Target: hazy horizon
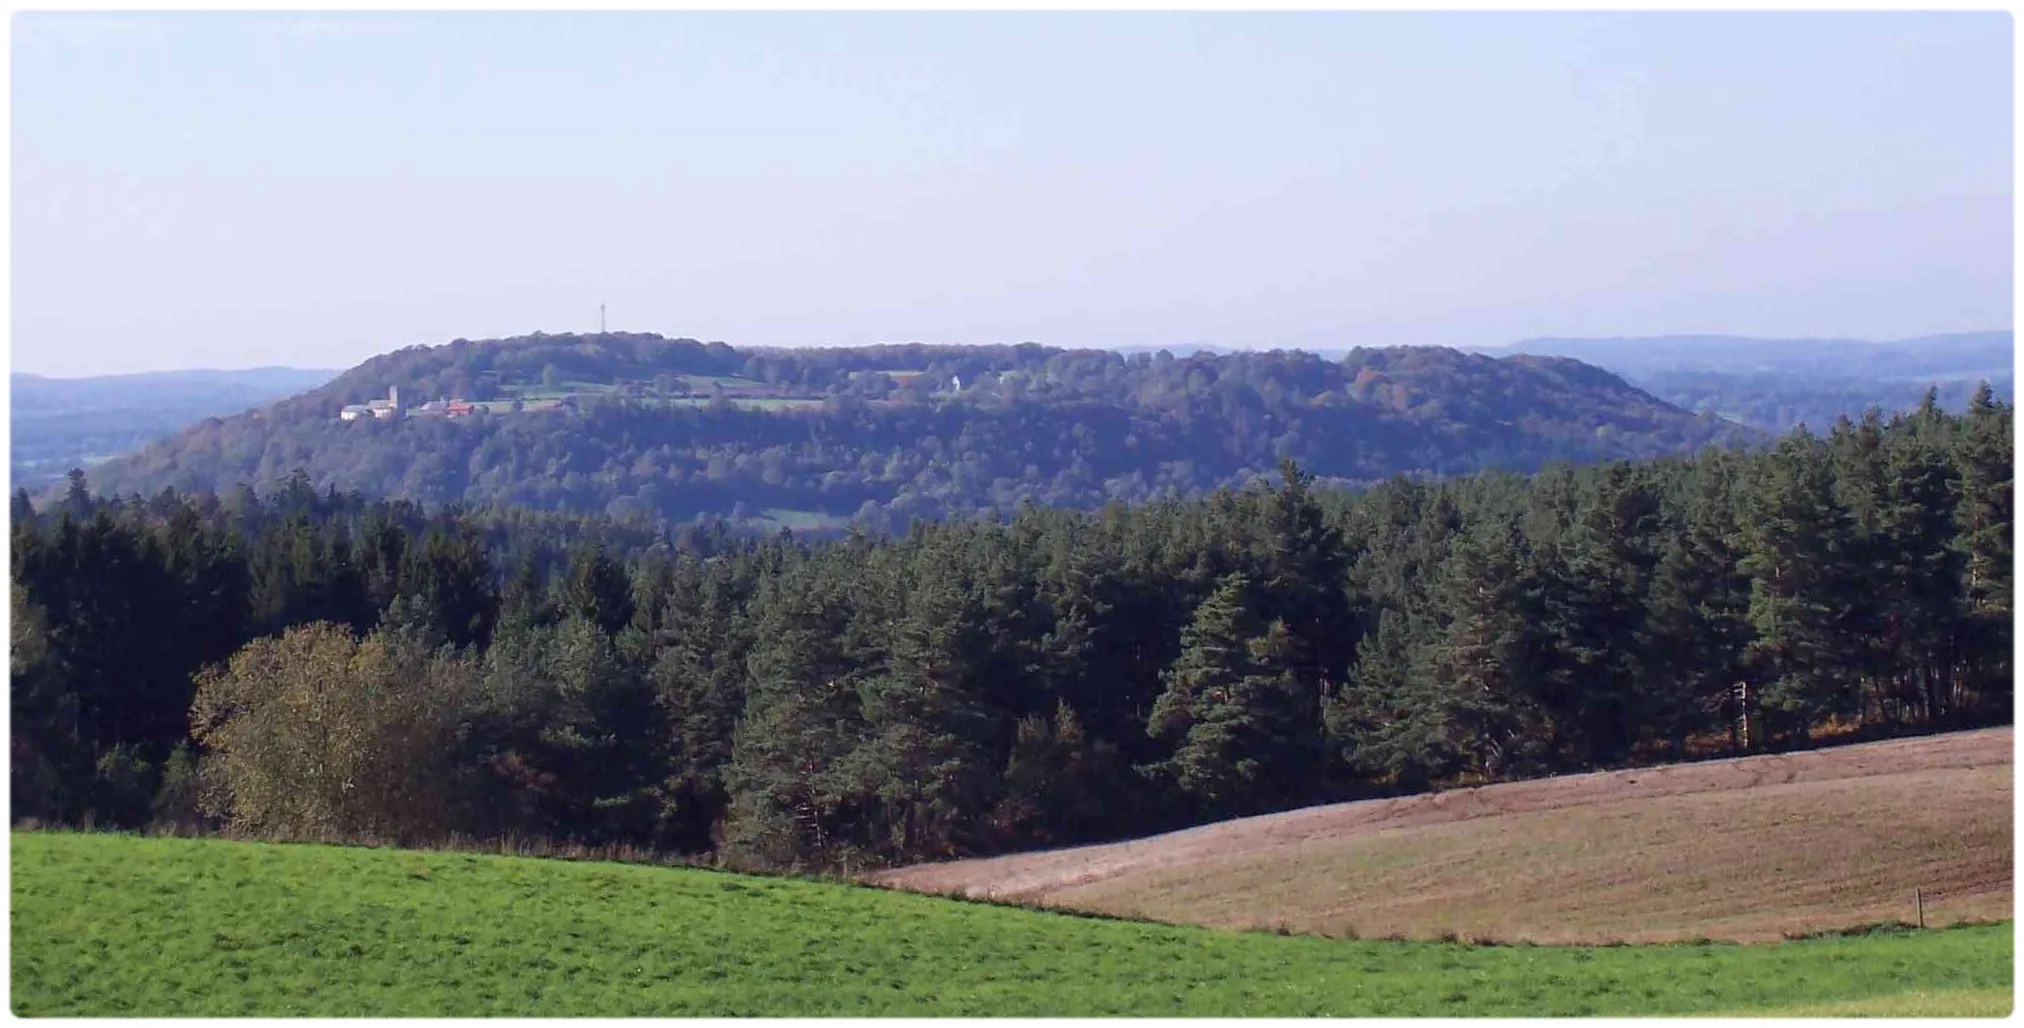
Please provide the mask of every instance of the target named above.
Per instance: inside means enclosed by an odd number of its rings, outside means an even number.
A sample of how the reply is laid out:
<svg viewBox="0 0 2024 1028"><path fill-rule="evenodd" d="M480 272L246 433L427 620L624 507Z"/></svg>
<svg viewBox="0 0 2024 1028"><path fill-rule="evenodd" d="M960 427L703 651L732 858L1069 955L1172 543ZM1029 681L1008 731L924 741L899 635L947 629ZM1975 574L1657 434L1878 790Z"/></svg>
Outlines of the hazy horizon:
<svg viewBox="0 0 2024 1028"><path fill-rule="evenodd" d="M242 366L202 366L154 368L148 370L74 374L59 374L27 371L16 366L10 373L59 381L92 378L121 378L153 375L242 374L266 371L304 371L340 374L388 350L370 352L345 365L299 365L269 364ZM1720 336L1775 344L1788 343L1840 342L1873 345L1891 345L1941 337L2015 332L2008 327L1955 333L1935 333L1902 339L1861 339L1842 337L1766 337ZM1583 337L1542 335L1492 344L1471 344L1454 347L1466 350L1498 350L1516 347L1537 339L1561 342L1610 342L1622 339L1714 338L1718 335L1705 333L1620 337L1595 336ZM1272 346L1227 346L1209 342L1185 345L1152 345L1092 346L1079 348L1130 352L1168 349L1178 356L1201 350L1225 352L1271 350ZM1322 354L1345 352L1365 343L1340 346L1306 347L1285 346L1276 348ZM901 345L955 346L996 344L943 343L931 340L890 340L885 342ZM696 337L647 329L614 329L610 331L656 335L673 340ZM741 344L732 340L697 340L703 342L721 341L736 348L758 348L758 344ZM1006 341L1005 346L1031 342L1044 346L1055 345L1038 340ZM453 340L422 341L419 345L444 346ZM857 344L802 344L806 349ZM574 331L578 335L595 335L596 329Z"/></svg>
<svg viewBox="0 0 2024 1028"><path fill-rule="evenodd" d="M604 302L613 328L758 346L1036 342L1063 347L1341 350L1360 345L1499 346L1527 338L1706 334L1882 340L2012 328L2012 24L2005 13L1387 14L28 14L13 18L13 370L62 377L184 369L343 368L398 347L466 338L594 331Z"/></svg>

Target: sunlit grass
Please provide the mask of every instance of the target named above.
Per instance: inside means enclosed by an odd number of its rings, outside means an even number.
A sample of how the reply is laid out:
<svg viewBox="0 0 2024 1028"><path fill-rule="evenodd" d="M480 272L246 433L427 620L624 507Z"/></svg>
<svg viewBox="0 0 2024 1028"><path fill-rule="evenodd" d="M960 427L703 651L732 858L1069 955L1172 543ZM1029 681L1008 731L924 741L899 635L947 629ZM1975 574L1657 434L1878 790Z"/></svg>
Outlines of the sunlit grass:
<svg viewBox="0 0 2024 1028"><path fill-rule="evenodd" d="M1772 946L1695 945L1574 949L1333 940L1078 918L819 882L642 866L443 853L55 833L16 833L12 840L12 988L17 1014L89 1016L474 1015L1534 1015L1699 1013L1807 1009L1894 998L2009 995L2013 936L2009 925L1817 940Z"/></svg>

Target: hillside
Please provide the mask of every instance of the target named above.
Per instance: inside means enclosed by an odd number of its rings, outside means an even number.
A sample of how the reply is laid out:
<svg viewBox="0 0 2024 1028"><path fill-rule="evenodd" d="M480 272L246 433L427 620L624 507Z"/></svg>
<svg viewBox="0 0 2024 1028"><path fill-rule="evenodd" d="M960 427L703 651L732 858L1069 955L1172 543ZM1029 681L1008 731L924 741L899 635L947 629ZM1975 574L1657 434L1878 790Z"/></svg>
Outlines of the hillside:
<svg viewBox="0 0 2024 1028"><path fill-rule="evenodd" d="M409 499L647 515L682 521L710 514L809 529L856 520L885 529L910 519L1012 510L1024 503L1089 507L1244 484L1290 457L1325 479L1366 483L1402 473L1454 473L1676 453L1751 437L1736 425L1684 413L1598 369L1569 360L1535 357L1492 358L1436 348L1359 350L1338 362L1286 351L1181 358L1022 346L759 350L617 333L597 336L539 336L412 348L374 358L317 390L250 414L210 421L93 472L94 486L112 494L227 490L241 481L265 487L303 468L314 487ZM385 398L397 390L410 417L343 421L345 407Z"/></svg>
<svg viewBox="0 0 2024 1028"><path fill-rule="evenodd" d="M1480 352L1501 356L1517 352L1568 357L1606 368L1669 403L1690 411L1705 412L1779 434L1802 424L1817 432L1827 430L1839 416L1857 420L1872 406L1888 413L1914 409L1931 389L1944 409L1961 411L1980 384L1986 381L1996 396L2009 401L2014 395L2014 333L2002 331L1933 336L1887 342L1846 339L1764 339L1724 336L1674 336L1594 339L1538 338Z"/></svg>
<svg viewBox="0 0 2024 1028"><path fill-rule="evenodd" d="M207 417L236 414L324 384L337 376L337 370L261 368L235 371L193 370L65 379L18 373L11 375L11 477L15 485L33 488L60 480L71 468L92 466L111 457L138 449Z"/></svg>
<svg viewBox="0 0 2024 1028"><path fill-rule="evenodd" d="M2009 926L1817 940L1769 947L1695 946L1590 950L1324 940L1075 918L824 883L650 867L459 854L93 835L17 833L12 838L11 998L17 1016L61 1016L1004 1016L1627 1015L1845 1010L2004 1014L2011 1006L2013 937Z"/></svg>
<svg viewBox="0 0 2024 1028"><path fill-rule="evenodd" d="M1750 941L1915 917L1913 889L1925 890L1929 925L2009 917L2013 902L2013 730L1999 729L1796 753L1556 778L1251 817L1125 843L905 868L876 877L887 886L1177 922L1340 935L1433 937L1442 933L1545 942L1711 938Z"/></svg>

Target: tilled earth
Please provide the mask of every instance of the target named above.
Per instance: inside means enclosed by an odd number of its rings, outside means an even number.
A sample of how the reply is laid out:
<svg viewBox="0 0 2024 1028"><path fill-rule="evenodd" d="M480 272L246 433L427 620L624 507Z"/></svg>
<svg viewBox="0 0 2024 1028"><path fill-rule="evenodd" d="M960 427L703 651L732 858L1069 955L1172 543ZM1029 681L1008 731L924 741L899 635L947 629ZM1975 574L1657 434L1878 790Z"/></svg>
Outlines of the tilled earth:
<svg viewBox="0 0 2024 1028"><path fill-rule="evenodd" d="M1653 941L1702 937L1752 941L1917 917L1915 895L1924 893L1928 924L2012 917L2013 730L2004 728L1805 751L1554 778L1310 808L1230 821L1128 842L908 867L872 877L891 887L1170 921L1339 934L1470 937L1538 941Z"/></svg>

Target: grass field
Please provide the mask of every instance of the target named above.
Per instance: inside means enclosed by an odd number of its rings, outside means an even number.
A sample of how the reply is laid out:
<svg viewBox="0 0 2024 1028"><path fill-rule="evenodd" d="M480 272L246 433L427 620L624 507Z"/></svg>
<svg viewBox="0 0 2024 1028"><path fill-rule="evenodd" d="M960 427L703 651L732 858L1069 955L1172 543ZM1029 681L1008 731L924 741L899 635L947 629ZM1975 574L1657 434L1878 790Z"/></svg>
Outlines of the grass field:
<svg viewBox="0 0 2024 1028"><path fill-rule="evenodd" d="M1903 1018L1968 1017L2007 1017L2014 1007L2014 995L2011 989L1963 989L1949 992L1918 992L1833 1003L1737 1012L1728 1016L1759 1017L1880 1017Z"/></svg>
<svg viewBox="0 0 2024 1028"><path fill-rule="evenodd" d="M782 508L765 508L758 522L763 526L769 526L774 530L784 528L794 531L814 531L848 527L851 521L849 516L828 514L824 512Z"/></svg>
<svg viewBox="0 0 2024 1028"><path fill-rule="evenodd" d="M765 411L804 410L818 410L824 408L827 401L821 398L745 397L731 396L726 401L740 408ZM707 396L691 396L659 400L661 404L670 407L706 407L714 400Z"/></svg>
<svg viewBox="0 0 2024 1028"><path fill-rule="evenodd" d="M440 853L54 833L16 833L12 838L12 1004L16 1014L77 1016L390 1015L1428 1015L1725 1014L1855 1009L2007 1013L2012 989L2013 930L2007 925L1823 939L1767 946L1697 945L1601 948L1503 947L1323 939L1080 918L835 884L639 866Z"/></svg>
<svg viewBox="0 0 2024 1028"><path fill-rule="evenodd" d="M2008 919L2013 911L2013 732L2001 729L1788 754L1560 778L1297 811L1234 821L1126 843L915 867L877 877L881 884L1170 922L1334 935L1480 938L1551 943L1708 939L1748 941L1918 917L1913 890L1924 890L1927 924Z"/></svg>

